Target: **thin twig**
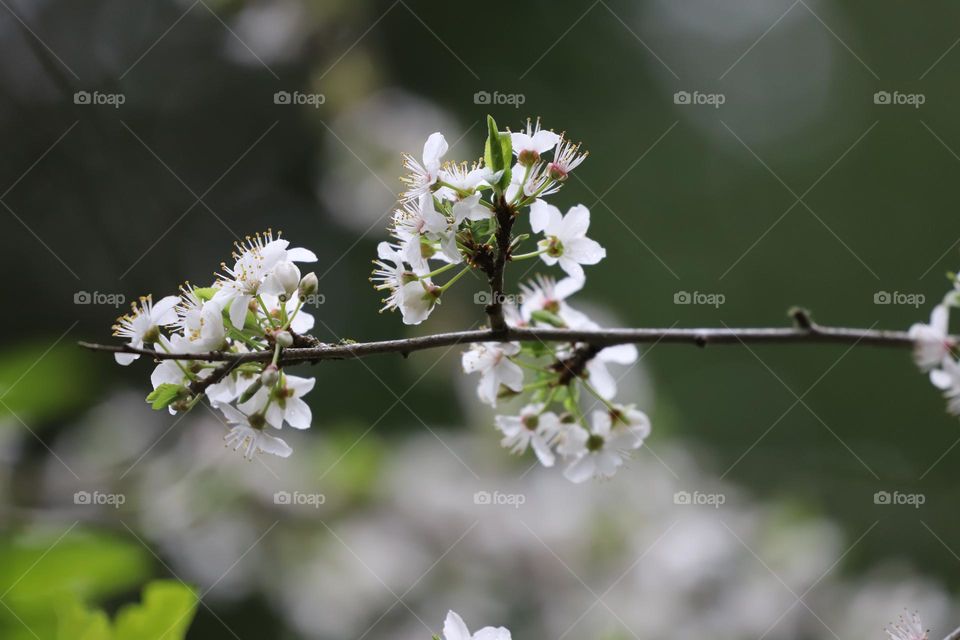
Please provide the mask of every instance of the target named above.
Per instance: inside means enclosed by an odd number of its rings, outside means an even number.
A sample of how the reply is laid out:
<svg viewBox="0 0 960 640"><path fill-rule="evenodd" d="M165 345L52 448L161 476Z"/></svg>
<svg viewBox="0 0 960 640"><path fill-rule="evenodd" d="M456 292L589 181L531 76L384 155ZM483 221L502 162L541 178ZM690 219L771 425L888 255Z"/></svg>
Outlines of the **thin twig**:
<svg viewBox="0 0 960 640"><path fill-rule="evenodd" d="M589 330L545 328L508 328L501 332L485 329L434 334L420 337L359 343L324 344L309 348L290 348L283 351L278 364L284 365L298 363L357 358L380 354L397 353L405 356L413 352L461 344L502 341L580 343L600 348L621 344L684 343L702 347L711 345L766 344L859 344L876 346L909 347L915 343L907 332L826 326L813 323L804 313L797 327L729 328L620 328ZM238 354L216 351L196 354L155 352L149 349L137 349L124 345L106 345L81 342L79 346L98 351L144 354L159 360L165 359L233 362L240 365L245 362L268 361L273 357L270 350Z"/></svg>

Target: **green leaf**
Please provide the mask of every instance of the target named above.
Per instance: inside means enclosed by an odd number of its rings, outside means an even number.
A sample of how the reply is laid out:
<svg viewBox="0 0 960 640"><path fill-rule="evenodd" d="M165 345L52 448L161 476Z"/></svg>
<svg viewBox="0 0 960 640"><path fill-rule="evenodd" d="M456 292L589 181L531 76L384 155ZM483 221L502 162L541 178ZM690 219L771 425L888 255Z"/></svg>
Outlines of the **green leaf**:
<svg viewBox="0 0 960 640"><path fill-rule="evenodd" d="M566 326L565 322L557 315L547 310L537 310L531 313L531 318L539 322L545 323L557 328L565 328Z"/></svg>
<svg viewBox="0 0 960 640"><path fill-rule="evenodd" d="M489 114L487 118L488 130L488 136L485 146L485 165L495 172L503 170L503 174L496 186L498 190L503 191L510 183L511 178L512 144L510 134L498 132L496 121Z"/></svg>
<svg viewBox="0 0 960 640"><path fill-rule="evenodd" d="M183 394L187 391L183 386L170 383L162 383L146 397L146 401L151 404L152 408L156 410L164 409L179 398Z"/></svg>
<svg viewBox="0 0 960 640"><path fill-rule="evenodd" d="M87 608L77 600L72 600L58 611L57 640L112 640L113 636L109 619L105 612L98 610L92 610Z"/></svg>
<svg viewBox="0 0 960 640"><path fill-rule="evenodd" d="M149 568L149 552L138 543L100 534L93 534L82 531L77 527L65 535L62 530L45 533L35 532L23 540L0 538L0 593L4 593L4 602L21 617L37 614L52 614L55 605L70 595L86 600L112 596L140 583L147 576Z"/></svg>
<svg viewBox="0 0 960 640"><path fill-rule="evenodd" d="M196 612L198 597L194 590L179 582L167 580L150 582L144 590L142 603L123 607L116 616L113 640L183 640Z"/></svg>
<svg viewBox="0 0 960 640"><path fill-rule="evenodd" d="M214 295L217 291L217 289L213 287L194 288L193 291L197 298L202 301L209 301Z"/></svg>

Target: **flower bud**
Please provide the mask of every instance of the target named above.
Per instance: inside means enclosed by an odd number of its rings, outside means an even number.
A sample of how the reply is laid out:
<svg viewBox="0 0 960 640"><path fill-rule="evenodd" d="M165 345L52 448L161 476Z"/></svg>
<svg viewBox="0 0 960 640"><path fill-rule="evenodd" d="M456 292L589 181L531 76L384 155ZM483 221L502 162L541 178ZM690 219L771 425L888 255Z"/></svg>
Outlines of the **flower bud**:
<svg viewBox="0 0 960 640"><path fill-rule="evenodd" d="M299 289L298 289L300 297L305 297L311 295L317 291L319 283L316 275L314 272L310 272L302 278L299 284Z"/></svg>
<svg viewBox="0 0 960 640"><path fill-rule="evenodd" d="M263 385L267 387L273 387L279 380L279 369L275 364L270 364L261 372L260 380Z"/></svg>
<svg viewBox="0 0 960 640"><path fill-rule="evenodd" d="M292 346L293 342L293 338L289 331L280 331L275 334L275 342L282 347L286 348Z"/></svg>
<svg viewBox="0 0 960 640"><path fill-rule="evenodd" d="M273 274L278 284L288 298L296 292L300 282L300 273L298 268L291 262L280 262L274 269Z"/></svg>

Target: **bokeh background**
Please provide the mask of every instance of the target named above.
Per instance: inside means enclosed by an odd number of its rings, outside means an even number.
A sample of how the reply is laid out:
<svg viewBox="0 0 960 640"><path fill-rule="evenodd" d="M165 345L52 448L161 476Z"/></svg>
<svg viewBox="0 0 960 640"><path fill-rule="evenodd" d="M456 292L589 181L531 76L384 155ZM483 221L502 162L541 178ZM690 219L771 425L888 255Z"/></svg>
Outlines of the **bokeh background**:
<svg viewBox="0 0 960 640"><path fill-rule="evenodd" d="M943 274L957 267L959 7L944 0L923 3L736 0L439 3L416 0L143 0L1 0L0 5L0 204L6 311L0 318L0 636L48 638L57 598L71 591L110 610L133 598L147 579L169 576L197 586L204 600L189 638L427 638L452 607L472 626L507 624L518 638L868 638L905 608L917 609L937 636L960 623L960 521L956 517L959 425L905 351L861 346L649 347L620 386L652 416L655 434L624 471L609 482L572 487L557 473L508 456L458 366L458 349L315 366L312 430L288 435L295 456L247 463L222 447L223 425L203 406L182 419L148 409L148 362L121 369L107 356L79 350L76 340L107 340L118 297L173 293L178 282L207 282L236 239L269 227L316 251L323 303L315 311L319 339L376 339L467 328L484 320L472 297L483 283L466 280L422 328L405 328L397 315L378 315L379 297L365 281L398 191L401 151L418 152L429 132L443 131L457 160L481 155L485 114L514 129L532 116L584 143L592 153L554 202L590 206L591 232L609 251L573 304L620 326L785 325L791 305L806 306L821 323L899 329L924 319L949 286ZM524 496L521 507L474 504L477 490ZM675 504L678 491L723 494L723 506ZM122 506L75 504L78 490L123 496ZM323 496L323 505L277 505L276 490ZM880 491L922 496L922 506L876 504ZM722 295L723 305L675 304L679 292ZM282 91L307 104L277 104Z"/></svg>

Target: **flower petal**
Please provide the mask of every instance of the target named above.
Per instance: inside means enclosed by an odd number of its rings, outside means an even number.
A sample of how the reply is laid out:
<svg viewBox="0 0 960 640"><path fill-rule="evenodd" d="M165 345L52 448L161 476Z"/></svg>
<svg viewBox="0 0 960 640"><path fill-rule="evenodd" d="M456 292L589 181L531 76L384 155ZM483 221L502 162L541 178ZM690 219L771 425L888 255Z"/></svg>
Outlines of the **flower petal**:
<svg viewBox="0 0 960 640"><path fill-rule="evenodd" d="M590 213L588 208L583 205L574 205L563 218L559 228L556 234L565 242L577 238L584 237L590 225Z"/></svg>
<svg viewBox="0 0 960 640"><path fill-rule="evenodd" d="M536 199L530 206L530 222L532 230L536 233L545 232L549 235L555 235L555 229L559 228L562 220L562 216L560 210L540 199Z"/></svg>
<svg viewBox="0 0 960 640"><path fill-rule="evenodd" d="M452 610L448 612L443 628L444 640L471 640L469 631L461 617Z"/></svg>

